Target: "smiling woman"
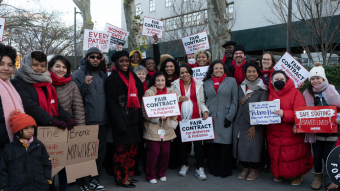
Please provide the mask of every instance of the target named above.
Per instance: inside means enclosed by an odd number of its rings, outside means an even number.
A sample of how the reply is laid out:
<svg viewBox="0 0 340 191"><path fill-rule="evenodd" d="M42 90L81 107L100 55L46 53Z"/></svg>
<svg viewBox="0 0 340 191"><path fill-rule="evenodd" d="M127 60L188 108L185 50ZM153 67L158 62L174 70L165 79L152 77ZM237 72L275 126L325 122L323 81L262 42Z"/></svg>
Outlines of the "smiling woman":
<svg viewBox="0 0 340 191"><path fill-rule="evenodd" d="M179 70L179 65L177 61L173 59L169 58L168 58L164 60L161 65L160 71L167 75L166 76L166 77L170 84L174 81L178 79L180 71Z"/></svg>

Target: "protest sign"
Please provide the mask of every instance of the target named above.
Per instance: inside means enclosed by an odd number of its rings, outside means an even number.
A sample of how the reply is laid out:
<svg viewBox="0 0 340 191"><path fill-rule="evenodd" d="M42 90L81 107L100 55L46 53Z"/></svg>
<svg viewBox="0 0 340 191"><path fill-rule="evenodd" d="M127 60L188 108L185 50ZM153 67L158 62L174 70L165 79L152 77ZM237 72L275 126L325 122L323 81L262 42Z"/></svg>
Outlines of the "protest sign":
<svg viewBox="0 0 340 191"><path fill-rule="evenodd" d="M328 174L328 175L331 179L334 184L339 185L340 181L340 170L339 172L340 164L340 158L339 160L340 152L340 147L338 146L339 147L335 147L329 154L326 161L326 170Z"/></svg>
<svg viewBox="0 0 340 191"><path fill-rule="evenodd" d="M98 150L99 146L98 133L99 125L93 125L91 126L75 126L71 131L60 129L56 127L50 126L42 127L38 127L37 133L37 137L45 146L47 151L50 156L51 161L52 165L52 177L61 170L65 167L67 178L68 183L75 182L77 178L85 177L89 175L94 176L98 174L95 160L98 156ZM83 168L85 164L86 168Z"/></svg>
<svg viewBox="0 0 340 191"><path fill-rule="evenodd" d="M337 116L336 112L337 110L336 106L307 106L305 107L300 107L294 108L294 114L296 129L298 133L337 133L338 131L337 125L335 119L336 121Z"/></svg>
<svg viewBox="0 0 340 191"><path fill-rule="evenodd" d="M209 117L205 120L201 119L203 118L189 120L185 121L180 121L179 124L182 142L200 141L204 140L208 140L215 139L215 137L212 117Z"/></svg>
<svg viewBox="0 0 340 191"><path fill-rule="evenodd" d="M83 50L87 50L92 47L96 47L106 53L109 51L109 45L110 39L109 41L110 35L111 34L102 31L98 31L86 29L84 31L84 35Z"/></svg>
<svg viewBox="0 0 340 191"><path fill-rule="evenodd" d="M309 71L300 63L292 56L287 52L280 58L280 59L276 64L274 67L275 70L280 70L284 71L289 78L294 82L296 88L299 84L303 82L307 79L309 75Z"/></svg>
<svg viewBox="0 0 340 191"><path fill-rule="evenodd" d="M193 78L198 80L203 81L203 80L205 77L208 70L209 66L206 66L202 67L192 68L193 72L193 76L192 76Z"/></svg>
<svg viewBox="0 0 340 191"><path fill-rule="evenodd" d="M191 35L184 37L182 37L182 41L186 54L191 54L198 50L198 49L202 49L206 50L210 49L209 41L208 36L206 31L203 32Z"/></svg>
<svg viewBox="0 0 340 191"><path fill-rule="evenodd" d="M281 117L273 112L280 109L280 102L275 100L273 101L253 102L249 103L249 107L250 123L252 125L263 125L272 124L281 123Z"/></svg>
<svg viewBox="0 0 340 191"><path fill-rule="evenodd" d="M111 35L110 40L110 49L114 49L119 50L121 45L123 47L129 35L129 32L120 28L117 27L108 23L106 23L104 31L105 32L109 33Z"/></svg>
<svg viewBox="0 0 340 191"><path fill-rule="evenodd" d="M179 105L178 102L177 95L176 93L172 93L170 94L166 94L153 96L149 96L143 97L143 101L145 110L149 118L157 117L161 117L163 116L168 117L180 115Z"/></svg>
<svg viewBox="0 0 340 191"><path fill-rule="evenodd" d="M5 27L6 18L0 17L0 42L3 42L4 31Z"/></svg>
<svg viewBox="0 0 340 191"><path fill-rule="evenodd" d="M155 35L156 34L160 40L162 38L164 23L164 22L160 20L147 17L145 17L143 18L142 35L145 36L149 36L151 37Z"/></svg>

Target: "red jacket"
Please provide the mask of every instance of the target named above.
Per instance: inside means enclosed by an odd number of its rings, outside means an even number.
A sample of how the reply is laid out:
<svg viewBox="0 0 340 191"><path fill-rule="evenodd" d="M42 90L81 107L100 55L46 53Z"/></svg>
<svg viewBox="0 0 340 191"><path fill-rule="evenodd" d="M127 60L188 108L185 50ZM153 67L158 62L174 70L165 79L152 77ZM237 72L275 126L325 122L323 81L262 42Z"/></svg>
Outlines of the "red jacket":
<svg viewBox="0 0 340 191"><path fill-rule="evenodd" d="M280 99L280 107L283 111L283 117L280 124L271 124L267 126L266 131L272 172L275 177L293 178L305 174L311 170L313 166L313 157L311 151L311 144L303 142L305 134L294 134L293 130L294 122L294 107L306 106L305 101L301 93L296 89L292 80L288 79L284 88L277 93L274 89L273 85L269 82L269 94L268 101L272 101L276 99Z"/></svg>

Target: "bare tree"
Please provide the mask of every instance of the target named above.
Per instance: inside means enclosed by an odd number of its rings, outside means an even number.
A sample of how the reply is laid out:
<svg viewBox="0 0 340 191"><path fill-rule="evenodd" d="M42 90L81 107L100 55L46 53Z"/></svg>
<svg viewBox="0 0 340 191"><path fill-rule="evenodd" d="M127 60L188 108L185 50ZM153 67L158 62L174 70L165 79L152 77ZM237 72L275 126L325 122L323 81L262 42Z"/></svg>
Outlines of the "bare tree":
<svg viewBox="0 0 340 191"><path fill-rule="evenodd" d="M124 12L126 21L127 31L129 32L128 43L128 48L129 52L137 48L140 48L138 47L139 37L139 32L141 27L139 25L138 20L140 20L140 17L136 16L135 4L134 0L124 0L123 7L124 5Z"/></svg>
<svg viewBox="0 0 340 191"><path fill-rule="evenodd" d="M93 30L94 24L92 21L91 13L91 9L90 4L91 4L90 0L73 0L73 1L79 9L81 12L81 13L83 20L83 25L81 30L83 34L84 30L84 29L88 29Z"/></svg>
<svg viewBox="0 0 340 191"><path fill-rule="evenodd" d="M274 24L278 24L283 23L288 30L292 38L299 43L306 52L309 59L313 60L311 52L320 52L322 58L317 58L326 65L328 64L335 49L339 45L340 35L340 31L339 2L327 0L293 0L292 23L289 27L288 22L288 4L287 0L266 0L277 20L270 18L266 19Z"/></svg>

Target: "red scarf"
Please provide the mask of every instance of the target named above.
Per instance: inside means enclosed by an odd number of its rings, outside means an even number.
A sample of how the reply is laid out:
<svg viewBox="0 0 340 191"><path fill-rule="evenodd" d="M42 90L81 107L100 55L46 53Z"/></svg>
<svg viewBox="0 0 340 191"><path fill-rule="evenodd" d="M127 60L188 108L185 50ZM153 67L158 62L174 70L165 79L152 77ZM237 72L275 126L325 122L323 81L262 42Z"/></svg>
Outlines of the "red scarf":
<svg viewBox="0 0 340 191"><path fill-rule="evenodd" d="M268 71L261 70L261 74L270 74L270 75L276 70L273 68L270 70L266 70Z"/></svg>
<svg viewBox="0 0 340 191"><path fill-rule="evenodd" d="M160 90L155 86L157 90L157 94L156 95L168 94L167 93L167 89L168 88L164 87L163 91Z"/></svg>
<svg viewBox="0 0 340 191"><path fill-rule="evenodd" d="M196 93L195 83L193 78L191 78L190 95L190 100L192 101L193 105L193 110L192 119L195 119L200 118L199 108L198 107ZM181 78L180 82L180 86L181 96L185 96L185 88L183 80ZM181 107L183 102L181 102L179 104L180 110L181 112ZM178 121L181 121L181 115L178 116Z"/></svg>
<svg viewBox="0 0 340 191"><path fill-rule="evenodd" d="M148 74L151 78L151 80L156 72L156 69L153 70L155 71L149 72L151 71L147 70Z"/></svg>
<svg viewBox="0 0 340 191"><path fill-rule="evenodd" d="M39 105L42 108L52 116L59 116L58 109L58 101L57 94L55 90L55 89L50 82L43 82L41 83L34 83L32 84L36 90L38 95ZM45 86L46 86L47 92L47 98L46 100L46 96L43 90L41 89Z"/></svg>
<svg viewBox="0 0 340 191"><path fill-rule="evenodd" d="M170 84L174 81L178 79L178 75L175 73L174 73L171 79L170 81L169 79Z"/></svg>
<svg viewBox="0 0 340 191"><path fill-rule="evenodd" d="M225 62L227 58L225 54L222 60L222 63L226 63Z"/></svg>
<svg viewBox="0 0 340 191"><path fill-rule="evenodd" d="M114 70L118 72L118 73L120 77L128 88L127 104L126 107L131 108L135 108L136 111L138 109L142 107L140 107L140 103L138 97L138 93L134 77L131 71L129 73L129 80L127 80L125 76L122 74L120 70L117 71L117 68L114 68Z"/></svg>
<svg viewBox="0 0 340 191"><path fill-rule="evenodd" d="M225 78L226 77L228 76L224 73L224 75L222 77L216 78L213 76L211 77L213 81L213 83L216 93L217 93L219 86Z"/></svg>
<svg viewBox="0 0 340 191"><path fill-rule="evenodd" d="M147 89L148 91L146 79L143 83L144 93L144 95Z"/></svg>
<svg viewBox="0 0 340 191"><path fill-rule="evenodd" d="M191 68L193 68L197 67L197 61L195 64L191 64L187 62L187 65Z"/></svg>
<svg viewBox="0 0 340 191"><path fill-rule="evenodd" d="M245 65L246 61L246 58L240 66L237 65L235 60L232 61L232 65L234 65L234 69L235 69L234 73L234 77L236 81L238 86L240 86L243 81L244 81L245 77L245 75L242 67Z"/></svg>
<svg viewBox="0 0 340 191"><path fill-rule="evenodd" d="M340 145L340 139L339 137L336 143L336 144L335 148L336 147Z"/></svg>
<svg viewBox="0 0 340 191"><path fill-rule="evenodd" d="M50 74L52 79L52 85L57 85L55 86L62 85L63 85L71 81L72 80L72 76L71 75L67 78L63 77L59 77L55 74L49 71Z"/></svg>

